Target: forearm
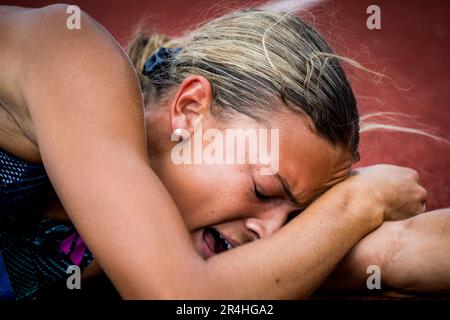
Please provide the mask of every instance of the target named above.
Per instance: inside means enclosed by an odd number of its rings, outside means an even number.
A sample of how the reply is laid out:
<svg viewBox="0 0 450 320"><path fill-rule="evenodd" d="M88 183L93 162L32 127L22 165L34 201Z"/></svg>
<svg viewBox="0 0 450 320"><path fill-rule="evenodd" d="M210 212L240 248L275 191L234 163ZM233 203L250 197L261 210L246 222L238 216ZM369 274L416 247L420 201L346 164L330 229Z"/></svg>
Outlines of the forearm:
<svg viewBox="0 0 450 320"><path fill-rule="evenodd" d="M103 224L103 237L99 237L99 229L95 227L97 236L91 241L97 243L97 250L101 249L98 245L102 238L127 239L118 244L114 241L101 241L110 247L103 251L116 252L114 259L108 259L104 254L98 255L102 265L124 298L217 299L290 299L306 297L319 286L351 247L373 228L376 223L360 217L370 216L368 212L372 206L355 197L353 190L347 190L341 186L338 190L325 195L272 237L262 239L215 256L205 261L200 259L187 239L185 230L177 230L170 221L172 213L158 209L158 218L153 217L151 225L131 218L127 222L128 228L116 227L114 232L108 236L105 224ZM144 235L148 239L145 251L129 245ZM153 192L155 198L144 191L147 201L162 201L163 196ZM138 190L147 190L147 188L138 188L132 193L136 197Z"/></svg>
<svg viewBox="0 0 450 320"><path fill-rule="evenodd" d="M324 282L319 290L332 291L338 290L343 291L368 291L367 285L366 281L370 275L368 272L368 266L376 266L380 267L381 275L384 276L384 263L385 259L391 251L394 243L396 242L398 237L404 230L405 220L392 222L385 222L378 228L366 236L351 249L339 263L337 267ZM382 289L385 289L383 284Z"/></svg>
<svg viewBox="0 0 450 320"><path fill-rule="evenodd" d="M417 292L437 292L450 290L450 252L448 248L450 241L450 209L441 209L404 220L395 222L386 222L376 230L365 237L350 251L331 275L325 282L321 289L330 290L367 290L366 282L369 275L366 268L371 265L379 266L381 272L382 289L392 289L400 291Z"/></svg>
<svg viewBox="0 0 450 320"><path fill-rule="evenodd" d="M389 286L401 291L410 292L440 292L445 291L450 292L450 209L442 209L434 211L406 220L404 231L395 244L393 249L390 254L386 257L385 266L385 275L382 280Z"/></svg>
<svg viewBox="0 0 450 320"><path fill-rule="evenodd" d="M328 233L325 229L338 229L334 221L331 225L321 226L322 232L310 222L324 220L330 222L336 218L345 220L346 213L341 210L349 210L351 206L349 203L342 205L343 196L337 200L327 199L316 208L311 208L300 218L288 224L291 229L286 231L283 235L255 242L218 255L206 261L202 266L215 276L208 280L215 284L209 291L198 294L207 281L202 282L197 280L197 287L190 289L186 296L177 288L177 297L184 298L192 297L211 298L275 298L302 298L309 295L335 266L340 256L344 255L349 244L344 243L355 241L348 237L352 221L347 222L344 230L334 232L343 236L341 242L335 237L323 237L323 233ZM83 281L102 274L98 264L95 260L90 267L83 274ZM309 232L297 232L301 228L308 228L321 234L316 236ZM166 297L174 299L173 290L169 290ZM136 297L141 297L149 293L144 291L136 293ZM354 228L350 234L355 236L359 231ZM364 206L354 203L358 206L357 210L364 210ZM127 292L123 296L128 297L131 292ZM199 277L206 278L204 273ZM323 243L319 239L325 239ZM226 288L224 284L230 284ZM315 238L319 240L310 241Z"/></svg>
<svg viewBox="0 0 450 320"><path fill-rule="evenodd" d="M211 258L208 262L208 269L215 278L214 283L221 283L220 287L215 288L216 297L223 298L231 297L250 298L285 299L304 298L310 295L325 279L351 247L374 227L357 217L370 216L367 211L365 216L364 211L371 210L371 206L364 203L349 190L346 192L340 191L332 192L317 201L298 217L270 238L260 240Z"/></svg>

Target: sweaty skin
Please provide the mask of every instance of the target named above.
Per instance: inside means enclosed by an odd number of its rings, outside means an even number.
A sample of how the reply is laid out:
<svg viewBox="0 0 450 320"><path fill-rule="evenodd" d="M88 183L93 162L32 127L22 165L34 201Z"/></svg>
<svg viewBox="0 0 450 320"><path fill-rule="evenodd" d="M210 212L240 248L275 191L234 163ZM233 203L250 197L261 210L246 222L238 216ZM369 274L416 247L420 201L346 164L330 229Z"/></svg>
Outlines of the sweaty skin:
<svg viewBox="0 0 450 320"><path fill-rule="evenodd" d="M144 108L136 74L126 55L108 33L86 14L82 13L81 30L67 30L66 25L66 5L54 5L42 9L0 8L0 71L0 97L2 113L0 147L28 161L43 162L57 194L69 217L123 298L274 298L302 298L314 291L344 256L360 239L373 230L400 207L412 214L419 213L425 194L411 170L386 166L375 168L375 174L361 173L333 186L346 176L340 172L350 172L346 152L341 148L323 144L325 149L306 150L310 158L321 162L325 153L334 164L328 171L322 171L319 180L309 179L306 171L312 169L306 160L295 170L291 159L279 171L289 176L295 194L306 203L324 191L322 184L330 188L298 216L274 234L206 260L198 253L189 233L189 225L200 228L194 220L180 214L179 203L170 193L170 181L160 172L161 178L149 159L145 128ZM209 82L194 76L180 86L166 112L171 112L170 128L181 123L192 129L195 118L204 117L206 126L214 126L213 117L208 115L211 99ZM242 210L229 212L220 213L236 220L262 219L273 216L262 210L256 214ZM293 206L284 199L274 203L273 213L287 217ZM220 223L211 216L203 226ZM303 173L306 180L291 180ZM290 132L285 132L285 137L292 137ZM245 167L247 177L251 170Z"/></svg>
<svg viewBox="0 0 450 320"><path fill-rule="evenodd" d="M372 265L379 266L381 272L382 292L393 290L404 293L441 293L450 291L450 254L448 248L450 241L450 208L431 211L405 220L386 222L359 242L346 256L322 287L327 290L353 290L358 291L367 290L366 281L368 277L367 267Z"/></svg>

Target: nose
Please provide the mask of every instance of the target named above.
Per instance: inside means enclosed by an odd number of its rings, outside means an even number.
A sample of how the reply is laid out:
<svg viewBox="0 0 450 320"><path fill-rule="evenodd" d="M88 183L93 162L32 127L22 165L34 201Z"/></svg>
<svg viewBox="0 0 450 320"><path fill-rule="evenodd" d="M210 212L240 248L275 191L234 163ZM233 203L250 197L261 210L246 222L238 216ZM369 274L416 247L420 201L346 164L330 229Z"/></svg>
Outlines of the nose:
<svg viewBox="0 0 450 320"><path fill-rule="evenodd" d="M255 216L246 219L245 224L246 228L257 234L258 238L263 238L269 236L273 234L277 231L286 223L289 212L285 210L281 210L272 210L263 212Z"/></svg>

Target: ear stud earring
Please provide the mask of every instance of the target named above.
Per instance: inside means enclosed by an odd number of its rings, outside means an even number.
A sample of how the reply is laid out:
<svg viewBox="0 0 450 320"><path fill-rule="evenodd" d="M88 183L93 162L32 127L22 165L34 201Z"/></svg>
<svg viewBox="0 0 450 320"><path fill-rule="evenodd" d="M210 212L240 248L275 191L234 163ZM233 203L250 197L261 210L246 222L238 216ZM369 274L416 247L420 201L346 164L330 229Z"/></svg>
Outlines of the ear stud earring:
<svg viewBox="0 0 450 320"><path fill-rule="evenodd" d="M177 128L172 132L171 137L171 141L175 141L179 142L184 140L185 139L189 138L190 134L189 131L182 128Z"/></svg>

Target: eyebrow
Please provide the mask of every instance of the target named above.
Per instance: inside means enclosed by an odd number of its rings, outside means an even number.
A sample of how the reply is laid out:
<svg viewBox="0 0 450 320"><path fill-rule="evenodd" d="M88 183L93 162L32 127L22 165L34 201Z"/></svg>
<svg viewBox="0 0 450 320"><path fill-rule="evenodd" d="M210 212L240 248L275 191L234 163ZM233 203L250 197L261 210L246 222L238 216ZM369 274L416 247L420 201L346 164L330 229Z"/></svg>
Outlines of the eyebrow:
<svg viewBox="0 0 450 320"><path fill-rule="evenodd" d="M292 189L288 183L286 179L279 174L278 173L274 175L280 183L282 187L283 191L285 195L288 199L291 202L295 205L302 207L305 207L305 205L300 202L300 201L296 199L292 191Z"/></svg>

